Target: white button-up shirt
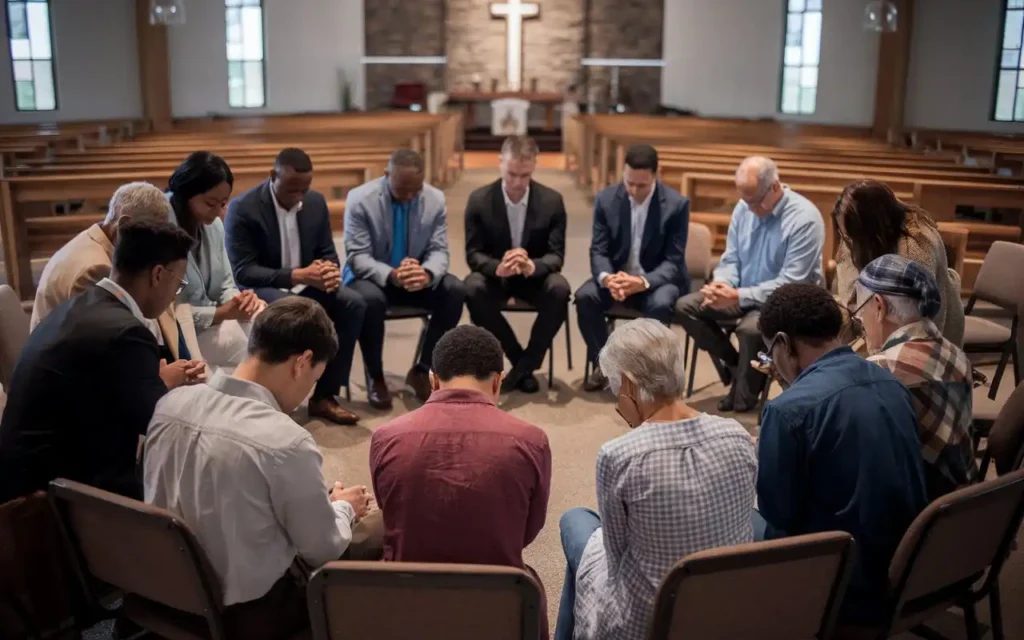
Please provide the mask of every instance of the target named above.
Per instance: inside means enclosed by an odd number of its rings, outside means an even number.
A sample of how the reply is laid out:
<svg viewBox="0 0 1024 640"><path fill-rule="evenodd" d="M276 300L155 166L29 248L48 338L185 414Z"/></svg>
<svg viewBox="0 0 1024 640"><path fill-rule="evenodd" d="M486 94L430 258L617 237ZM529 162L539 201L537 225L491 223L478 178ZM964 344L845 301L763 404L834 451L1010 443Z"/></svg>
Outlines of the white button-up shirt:
<svg viewBox="0 0 1024 640"><path fill-rule="evenodd" d="M171 391L158 402L147 432L144 462L144 501L169 510L182 518L198 538L220 579L225 606L262 597L287 571L297 555L312 567L340 558L351 541L355 513L347 501L330 502L321 469L322 456L310 433L282 412L270 391L258 384L218 373L205 385L184 386Z"/></svg>
<svg viewBox="0 0 1024 640"><path fill-rule="evenodd" d="M653 187L643 202L637 203L630 196L631 216L631 242L629 256L626 267L627 273L636 276L642 276L646 274L640 262L640 258L644 229L646 224L649 208L655 189Z"/></svg>
<svg viewBox="0 0 1024 640"><path fill-rule="evenodd" d="M115 282L109 278L103 278L95 285L104 289L113 295L126 305L134 317L151 331L159 344L163 346L164 342L162 331L157 320L146 318L142 313L141 309L128 292Z"/></svg>
<svg viewBox="0 0 1024 640"><path fill-rule="evenodd" d="M297 222L297 215L302 207L302 200L291 209L285 210L278 202L272 186L270 190L278 221L281 240L281 249L282 263L281 268L293 269L302 268L301 259L300 237Z"/></svg>
<svg viewBox="0 0 1024 640"><path fill-rule="evenodd" d="M511 244L513 248L520 248L522 245L522 235L525 223L526 213L529 195L529 186L524 195L518 203L512 203L503 184L502 191L507 211L509 226L511 234Z"/></svg>

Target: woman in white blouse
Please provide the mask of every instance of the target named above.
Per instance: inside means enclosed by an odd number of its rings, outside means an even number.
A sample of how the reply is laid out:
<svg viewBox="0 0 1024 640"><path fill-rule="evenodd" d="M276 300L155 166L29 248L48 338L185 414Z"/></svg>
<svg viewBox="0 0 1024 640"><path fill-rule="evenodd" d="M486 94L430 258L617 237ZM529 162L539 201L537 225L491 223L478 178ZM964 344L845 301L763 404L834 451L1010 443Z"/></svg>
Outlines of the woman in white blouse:
<svg viewBox="0 0 1024 640"><path fill-rule="evenodd" d="M172 220L191 235L197 241L189 255L184 288L178 298L178 302L191 304L200 349L207 363L216 367L234 367L245 358L251 319L267 305L251 291L240 292L235 283L226 250L222 218L233 188L233 176L226 162L214 153L200 151L191 153L170 177L167 195L173 209Z"/></svg>

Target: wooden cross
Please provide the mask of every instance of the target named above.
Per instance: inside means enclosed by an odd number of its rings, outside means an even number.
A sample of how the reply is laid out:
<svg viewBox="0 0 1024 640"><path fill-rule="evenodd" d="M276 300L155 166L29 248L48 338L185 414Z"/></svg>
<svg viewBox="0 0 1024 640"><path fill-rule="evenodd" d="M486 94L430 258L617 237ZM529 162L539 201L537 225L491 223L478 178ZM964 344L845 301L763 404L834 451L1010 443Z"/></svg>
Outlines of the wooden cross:
<svg viewBox="0 0 1024 640"><path fill-rule="evenodd" d="M513 91L519 91L521 87L522 75L522 42L523 20L539 17L539 4L532 2L525 3L520 0L507 0L506 2L489 5L492 17L506 19L507 28L506 32L507 42L506 46L507 60L506 67L508 90Z"/></svg>

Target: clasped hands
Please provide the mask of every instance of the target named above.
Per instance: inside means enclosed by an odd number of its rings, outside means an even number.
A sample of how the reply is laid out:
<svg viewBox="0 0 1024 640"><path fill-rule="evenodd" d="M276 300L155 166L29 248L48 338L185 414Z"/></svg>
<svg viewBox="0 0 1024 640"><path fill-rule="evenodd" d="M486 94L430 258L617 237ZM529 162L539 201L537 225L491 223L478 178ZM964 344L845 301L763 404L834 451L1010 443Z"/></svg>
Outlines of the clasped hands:
<svg viewBox="0 0 1024 640"><path fill-rule="evenodd" d="M646 281L641 277L621 271L616 273L607 275L603 280L602 285L609 290L614 300L620 302L635 294L643 291L647 289Z"/></svg>
<svg viewBox="0 0 1024 640"><path fill-rule="evenodd" d="M220 315L222 320L240 320L238 321L250 320L254 317L266 307L266 302L262 300L251 290L245 290L220 307Z"/></svg>
<svg viewBox="0 0 1024 640"><path fill-rule="evenodd" d="M206 365L203 361L181 359L168 363L165 359L161 359L160 364L159 375L169 390L180 386L197 384L206 381L207 377Z"/></svg>
<svg viewBox="0 0 1024 640"><path fill-rule="evenodd" d="M355 519L357 522L367 515L367 513L376 507L376 502L373 496L364 485L358 485L350 487L346 489L340 482L335 482L329 492L329 498L331 502L344 501L348 502L352 507L355 514Z"/></svg>
<svg viewBox="0 0 1024 640"><path fill-rule="evenodd" d="M504 255L501 262L496 270L496 275L501 278L505 278L517 275L528 277L532 276L535 271L536 267L535 263L530 259L525 249L521 248L514 248L507 251Z"/></svg>
<svg viewBox="0 0 1024 640"><path fill-rule="evenodd" d="M341 285L341 272L339 266L333 261L318 259L307 267L294 270L292 276L293 283L309 286L328 293L336 291Z"/></svg>
<svg viewBox="0 0 1024 640"><path fill-rule="evenodd" d="M713 282L701 287L700 292L704 297L702 304L702 308L709 308L721 311L737 308L739 305L739 293L737 289L722 282Z"/></svg>
<svg viewBox="0 0 1024 640"><path fill-rule="evenodd" d="M420 264L415 258L408 257L403 259L398 267L393 269L389 275L389 280L398 287L410 292L415 292L423 289L429 285L430 281L430 275Z"/></svg>

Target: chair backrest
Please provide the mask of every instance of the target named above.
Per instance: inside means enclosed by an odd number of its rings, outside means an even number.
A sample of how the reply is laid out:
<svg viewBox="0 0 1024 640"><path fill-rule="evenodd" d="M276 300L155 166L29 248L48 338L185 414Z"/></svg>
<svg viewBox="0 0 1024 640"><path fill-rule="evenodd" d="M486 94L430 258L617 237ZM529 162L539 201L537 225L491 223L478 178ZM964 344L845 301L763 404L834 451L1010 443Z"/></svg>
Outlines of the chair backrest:
<svg viewBox="0 0 1024 640"><path fill-rule="evenodd" d="M823 638L830 634L850 576L855 551L852 537L846 532L828 532L708 550L687 556L672 569L659 586L648 639L653 640L696 638L703 640L729 640L737 638L776 640Z"/></svg>
<svg viewBox="0 0 1024 640"><path fill-rule="evenodd" d="M939 231L944 246L947 259L947 266L955 271L962 276L967 249L969 234L969 230L963 227L951 226L943 226Z"/></svg>
<svg viewBox="0 0 1024 640"><path fill-rule="evenodd" d="M1024 245L1003 241L996 241L991 245L980 269L974 285L973 297L999 306L1016 314L1020 305L1024 300L1024 295L1018 283L1019 274L1024 273Z"/></svg>
<svg viewBox="0 0 1024 640"><path fill-rule="evenodd" d="M993 480L972 485L936 499L915 519L903 537L891 563L889 573L890 593L895 600L893 613L898 616L905 607L915 609L915 601L922 603L929 602L929 597L968 587L990 567L989 579L996 579L1024 515L1024 471L1018 471Z"/></svg>
<svg viewBox="0 0 1024 640"><path fill-rule="evenodd" d="M9 388L11 378L17 360L29 334L30 320L29 316L24 313L17 293L8 285L0 285L0 382L5 388Z"/></svg>
<svg viewBox="0 0 1024 640"><path fill-rule="evenodd" d="M476 565L361 562L331 562L313 574L308 589L308 602L314 640L403 640L414 637L453 640L536 640L540 634L541 596L540 585L526 572L517 568Z"/></svg>
<svg viewBox="0 0 1024 640"><path fill-rule="evenodd" d="M1024 458L1024 382L1020 382L1001 409L989 432L987 439L987 445L999 474L1005 474L1021 468Z"/></svg>
<svg viewBox="0 0 1024 640"><path fill-rule="evenodd" d="M711 231L706 225L698 223L689 223L688 235L685 253L686 267L692 281L707 281L711 275L713 236Z"/></svg>
<svg viewBox="0 0 1024 640"><path fill-rule="evenodd" d="M206 617L211 625L218 624L222 601L217 577L194 535L187 526L168 511L128 498L65 479L50 482L50 496L71 549L81 569L97 579L130 593L184 612Z"/></svg>

